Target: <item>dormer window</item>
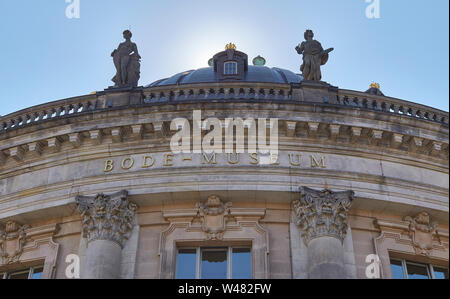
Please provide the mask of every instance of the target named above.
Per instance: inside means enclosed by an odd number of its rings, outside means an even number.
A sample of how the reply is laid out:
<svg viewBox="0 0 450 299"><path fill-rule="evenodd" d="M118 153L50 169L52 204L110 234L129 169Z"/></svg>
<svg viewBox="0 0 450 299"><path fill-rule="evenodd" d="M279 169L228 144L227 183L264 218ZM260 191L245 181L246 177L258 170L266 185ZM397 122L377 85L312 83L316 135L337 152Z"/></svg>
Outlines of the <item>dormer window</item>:
<svg viewBox="0 0 450 299"><path fill-rule="evenodd" d="M236 47L231 44L226 47L225 51L215 54L211 62L215 75L216 79L220 81L236 81L245 80L246 75L248 71L248 56L244 53L236 50Z"/></svg>
<svg viewBox="0 0 450 299"><path fill-rule="evenodd" d="M238 66L237 62L233 61L229 61L224 63L224 75L237 75L238 71Z"/></svg>

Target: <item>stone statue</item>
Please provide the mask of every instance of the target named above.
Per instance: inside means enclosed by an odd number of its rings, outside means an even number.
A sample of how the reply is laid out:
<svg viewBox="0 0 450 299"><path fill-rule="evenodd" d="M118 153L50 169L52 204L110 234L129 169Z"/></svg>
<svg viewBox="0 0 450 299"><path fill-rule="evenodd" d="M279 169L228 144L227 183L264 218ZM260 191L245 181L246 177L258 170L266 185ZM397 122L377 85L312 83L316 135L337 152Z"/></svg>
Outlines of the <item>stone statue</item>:
<svg viewBox="0 0 450 299"><path fill-rule="evenodd" d="M322 76L320 66L326 64L329 58L329 53L333 51L333 47L325 51L319 41L313 40L314 34L312 30L307 30L304 35L305 41L296 47L297 54L303 55L303 63L300 69L305 80L316 81L321 81Z"/></svg>
<svg viewBox="0 0 450 299"><path fill-rule="evenodd" d="M117 49L112 52L111 56L113 57L115 66L117 71L115 77L111 80L115 83L115 87L136 87L140 78L140 62L141 56L139 55L137 47L135 43L131 42L132 33L128 29L122 33L125 41L119 45Z"/></svg>

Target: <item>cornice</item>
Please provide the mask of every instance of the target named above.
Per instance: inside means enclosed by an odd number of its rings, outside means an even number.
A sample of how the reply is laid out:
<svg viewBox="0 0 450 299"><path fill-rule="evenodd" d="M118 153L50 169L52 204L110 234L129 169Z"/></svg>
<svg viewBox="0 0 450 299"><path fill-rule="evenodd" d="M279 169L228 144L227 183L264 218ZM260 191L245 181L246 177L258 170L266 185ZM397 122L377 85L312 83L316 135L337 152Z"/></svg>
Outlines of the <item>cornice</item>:
<svg viewBox="0 0 450 299"><path fill-rule="evenodd" d="M385 120L365 119L361 116L355 117L346 117L333 114L315 112L298 115L294 112L294 117L287 118L281 111L272 112L273 117L280 116L279 125L281 146L284 142L295 143L300 143L304 140L325 148L341 147L353 150L393 156L405 157L406 152L408 157L436 160L436 163L448 164L448 135L440 128L416 128L406 124L402 125ZM32 161L38 157L40 161L46 156L58 155L62 153L68 154L72 151L83 152L83 148L87 146L91 151L94 146L101 152L103 146L116 147L142 143L168 144L172 133L168 130L171 119L181 116L179 111L169 115L162 113L121 116L121 121L115 121L115 114L105 114L107 118L99 120L90 119L78 125L74 124L60 126L56 128L42 129L36 132L25 135L0 140L0 168L9 160L15 160L16 166ZM236 117L250 115L260 115L263 111L255 109L243 112L238 109ZM204 117L208 117L207 110ZM226 112L222 112L225 118Z"/></svg>

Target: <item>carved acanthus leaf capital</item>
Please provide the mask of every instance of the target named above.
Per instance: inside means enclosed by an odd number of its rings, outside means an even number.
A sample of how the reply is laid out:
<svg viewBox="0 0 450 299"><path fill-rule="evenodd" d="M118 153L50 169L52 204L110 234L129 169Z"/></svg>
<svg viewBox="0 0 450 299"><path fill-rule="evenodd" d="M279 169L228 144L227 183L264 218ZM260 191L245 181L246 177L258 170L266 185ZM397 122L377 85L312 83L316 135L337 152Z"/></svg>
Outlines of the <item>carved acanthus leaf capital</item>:
<svg viewBox="0 0 450 299"><path fill-rule="evenodd" d="M128 200L128 192L125 190L111 195L99 194L95 197L77 196L76 201L78 209L81 214L82 218L83 237L87 238L89 242L97 240L108 240L118 243L122 248L126 240L130 237L134 224L134 219L137 209L137 205Z"/></svg>
<svg viewBox="0 0 450 299"><path fill-rule="evenodd" d="M339 192L335 192L328 190L318 191L303 186L300 190L301 199L293 202L293 207L296 223L300 228L302 236L306 245L313 239L326 236L334 237L343 242L346 236L348 228L348 212L352 204L354 197L354 191Z"/></svg>

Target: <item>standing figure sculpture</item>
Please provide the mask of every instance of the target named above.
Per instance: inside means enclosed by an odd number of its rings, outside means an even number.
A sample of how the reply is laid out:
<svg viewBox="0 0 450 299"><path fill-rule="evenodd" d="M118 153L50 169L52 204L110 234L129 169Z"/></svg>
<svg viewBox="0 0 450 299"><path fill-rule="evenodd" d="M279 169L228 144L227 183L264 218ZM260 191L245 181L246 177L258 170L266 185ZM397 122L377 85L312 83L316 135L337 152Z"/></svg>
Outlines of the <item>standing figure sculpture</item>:
<svg viewBox="0 0 450 299"><path fill-rule="evenodd" d="M137 47L135 43L131 42L132 33L128 29L122 33L125 41L119 45L117 49L113 51L111 55L113 58L115 67L117 71L115 77L111 80L115 83L115 87L137 87L140 76L140 62L141 56L139 55Z"/></svg>
<svg viewBox="0 0 450 299"><path fill-rule="evenodd" d="M313 40L314 34L312 30L307 30L304 35L305 41L296 47L297 54L303 55L303 63L300 69L305 80L316 81L321 81L322 78L320 66L326 64L329 58L329 53L333 51L333 47L325 51L319 41Z"/></svg>

